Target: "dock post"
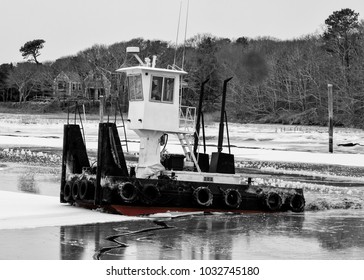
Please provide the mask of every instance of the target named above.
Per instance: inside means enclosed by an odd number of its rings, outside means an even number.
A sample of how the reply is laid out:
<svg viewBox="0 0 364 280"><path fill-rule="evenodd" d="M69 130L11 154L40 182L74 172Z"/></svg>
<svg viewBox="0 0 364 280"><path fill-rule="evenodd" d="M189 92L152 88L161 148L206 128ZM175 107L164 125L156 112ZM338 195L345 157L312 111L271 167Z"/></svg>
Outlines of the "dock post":
<svg viewBox="0 0 364 280"><path fill-rule="evenodd" d="M104 96L100 96L100 98L99 102L100 100L99 107L100 105L99 109L100 119L100 123L104 122L103 121L104 115L104 106L105 104L104 99L105 101Z"/></svg>
<svg viewBox="0 0 364 280"><path fill-rule="evenodd" d="M333 85L332 84L328 84L328 106L329 124L329 153L333 153L333 93L332 89Z"/></svg>

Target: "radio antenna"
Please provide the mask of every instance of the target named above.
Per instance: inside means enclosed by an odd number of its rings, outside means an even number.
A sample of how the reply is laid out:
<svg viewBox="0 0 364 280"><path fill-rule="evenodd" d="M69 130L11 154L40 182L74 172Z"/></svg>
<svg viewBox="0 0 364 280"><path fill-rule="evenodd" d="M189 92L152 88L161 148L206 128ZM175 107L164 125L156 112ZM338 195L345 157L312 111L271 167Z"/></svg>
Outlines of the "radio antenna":
<svg viewBox="0 0 364 280"><path fill-rule="evenodd" d="M175 52L174 57L173 66L176 65L177 47L178 49L178 40L180 25L181 10L182 6L182 0L180 3L179 15L178 24L177 30L176 41Z"/></svg>
<svg viewBox="0 0 364 280"><path fill-rule="evenodd" d="M185 52L186 43L187 27L188 20L189 6L189 0L188 0L187 5L186 21L185 26L185 34L184 41L183 50L182 65L182 70L184 66Z"/></svg>

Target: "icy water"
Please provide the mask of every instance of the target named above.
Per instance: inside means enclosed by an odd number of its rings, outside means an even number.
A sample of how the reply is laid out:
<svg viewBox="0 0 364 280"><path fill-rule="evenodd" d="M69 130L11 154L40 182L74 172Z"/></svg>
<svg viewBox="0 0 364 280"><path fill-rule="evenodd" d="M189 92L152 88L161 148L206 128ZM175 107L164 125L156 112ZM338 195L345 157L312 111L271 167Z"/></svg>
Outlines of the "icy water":
<svg viewBox="0 0 364 280"><path fill-rule="evenodd" d="M324 185L315 185L311 184L303 185L306 199L306 212L297 214L293 213L230 215L205 215L174 218L158 218L127 222L96 224L76 226L48 227L29 229L0 230L0 259L125 259L129 260L140 259L295 259L364 259L364 187L336 187ZM36 193L40 195L58 196L59 186L59 172L57 168L32 166L10 163L0 164L1 190Z"/></svg>
<svg viewBox="0 0 364 280"><path fill-rule="evenodd" d="M97 259L119 260L182 259L275 259L364 259L364 210L329 210L317 212L306 212L302 214L283 213L279 214L268 214L191 216L164 221L167 227L157 224L150 220L77 226L53 227L18 230L0 230L0 242L1 250L0 259L70 259L74 260Z"/></svg>

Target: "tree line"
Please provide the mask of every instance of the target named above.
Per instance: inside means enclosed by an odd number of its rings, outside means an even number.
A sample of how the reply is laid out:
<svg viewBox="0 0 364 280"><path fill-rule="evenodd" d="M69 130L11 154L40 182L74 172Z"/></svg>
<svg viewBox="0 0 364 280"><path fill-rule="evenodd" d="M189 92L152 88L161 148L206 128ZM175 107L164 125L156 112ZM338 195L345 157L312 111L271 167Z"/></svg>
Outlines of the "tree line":
<svg viewBox="0 0 364 280"><path fill-rule="evenodd" d="M223 80L233 77L228 88L227 112L230 118L244 122L251 121L317 125L325 125L327 121L327 84L333 84L334 94L334 121L336 125L364 127L364 21L359 19L359 14L349 8L333 12L325 21L325 29L322 34L315 34L296 39L283 41L268 37L254 38L241 37L235 40L217 37L210 34L199 34L187 40L183 46L178 46L166 41L138 38L125 42L120 42L109 46L95 45L72 56L64 57L52 62L39 63L39 51L35 56L30 53L31 62L18 63L16 66L9 64L0 65L0 101L25 101L33 94L51 94L53 79L62 71L74 71L84 78L91 71L102 71L113 83L112 88L115 94L125 94L125 77L115 72L119 67L132 64L132 57L126 55L126 46L140 46L140 57L158 56L157 67L166 67L174 63L188 72L185 78L186 86L183 90L183 102L187 105L197 106L201 83L209 78L205 88L204 112L216 112L219 108Z"/></svg>

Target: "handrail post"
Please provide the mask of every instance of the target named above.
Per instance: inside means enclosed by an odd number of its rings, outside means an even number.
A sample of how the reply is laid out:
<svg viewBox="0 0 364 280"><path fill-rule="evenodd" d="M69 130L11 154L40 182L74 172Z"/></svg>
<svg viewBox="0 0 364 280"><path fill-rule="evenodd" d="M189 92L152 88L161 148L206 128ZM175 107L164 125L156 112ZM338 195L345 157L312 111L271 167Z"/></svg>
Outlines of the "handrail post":
<svg viewBox="0 0 364 280"><path fill-rule="evenodd" d="M227 83L234 77L227 78L229 79L224 80L223 89L222 101L221 110L220 122L219 129L218 148L218 152L221 152L223 148L222 149L223 140L224 122L224 116L226 99Z"/></svg>
<svg viewBox="0 0 364 280"><path fill-rule="evenodd" d="M206 79L201 85L199 101L197 115L195 130L194 139L194 153L198 152L197 151L198 144L200 131L200 120L202 112L202 108L204 93L204 88L205 84L210 80L208 79Z"/></svg>

